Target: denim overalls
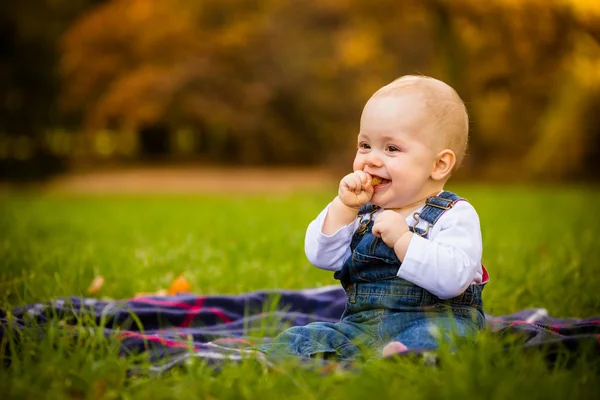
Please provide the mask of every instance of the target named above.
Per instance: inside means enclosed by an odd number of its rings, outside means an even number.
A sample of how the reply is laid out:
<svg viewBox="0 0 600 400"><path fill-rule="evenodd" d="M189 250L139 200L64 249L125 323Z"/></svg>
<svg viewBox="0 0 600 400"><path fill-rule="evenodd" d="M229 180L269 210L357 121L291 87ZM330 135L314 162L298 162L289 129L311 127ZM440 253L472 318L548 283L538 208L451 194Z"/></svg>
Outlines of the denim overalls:
<svg viewBox="0 0 600 400"><path fill-rule="evenodd" d="M452 299L442 300L424 289L397 276L401 263L393 250L371 232L373 224L372 216L378 207L367 203L359 212L361 222L351 241L352 254L345 262L341 270L333 276L340 281L347 294L346 308L339 323L315 322L304 326L292 327L283 332L261 350L268 353L287 354L311 357L315 356L334 357L349 361L361 355L361 349L368 348L379 350L391 341L400 341L410 349L436 349L442 340L450 340L450 333L456 336L472 338L485 324L481 294L484 285L470 285L464 293ZM460 198L453 193L444 191L437 196L429 197L419 215L413 215L416 222L418 217L428 222L429 227L425 230L410 226L412 232L427 238L430 229L444 212L452 207Z"/></svg>

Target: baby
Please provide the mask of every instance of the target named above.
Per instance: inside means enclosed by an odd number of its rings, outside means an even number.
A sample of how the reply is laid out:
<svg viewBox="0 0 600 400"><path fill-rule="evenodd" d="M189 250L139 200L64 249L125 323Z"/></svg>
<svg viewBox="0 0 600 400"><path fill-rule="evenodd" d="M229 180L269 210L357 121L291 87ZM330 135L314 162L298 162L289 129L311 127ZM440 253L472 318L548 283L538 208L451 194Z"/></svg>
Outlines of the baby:
<svg viewBox="0 0 600 400"><path fill-rule="evenodd" d="M317 267L335 272L347 294L346 310L338 323L318 322L287 329L262 350L311 357L317 356L353 359L361 354L361 348L376 348L383 357L409 349L432 350L453 336L473 338L485 324L481 294L488 275L481 263L482 243L478 214L469 203L455 194L444 190L444 185L464 157L468 136L468 117L463 101L451 87L439 80L422 76L404 76L381 88L368 100L361 117L357 151L352 172L341 179L337 196L310 224L306 232L305 249L309 261Z"/></svg>

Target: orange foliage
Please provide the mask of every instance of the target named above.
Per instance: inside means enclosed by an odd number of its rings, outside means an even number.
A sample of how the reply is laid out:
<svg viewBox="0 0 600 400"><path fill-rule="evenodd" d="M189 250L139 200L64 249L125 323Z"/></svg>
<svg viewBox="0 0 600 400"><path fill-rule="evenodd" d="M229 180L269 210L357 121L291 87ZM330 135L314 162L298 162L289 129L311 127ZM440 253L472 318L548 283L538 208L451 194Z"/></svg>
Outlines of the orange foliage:
<svg viewBox="0 0 600 400"><path fill-rule="evenodd" d="M569 134L549 127L576 122L581 133L598 122L585 120L584 114L598 98L600 82L596 68L600 59L597 47L600 36L600 11L597 1L556 0L455 0L396 1L329 0L316 2L272 0L244 2L232 0L164 0L156 3L145 0L111 0L80 19L64 36L61 69L64 79L64 107L81 113L83 125L91 131L109 127L124 131L155 123L202 132L207 151L225 160L256 163L275 162L317 163L329 159L340 162L339 154L350 154L362 105L375 89L405 73L421 73L436 76L454 85L466 101L472 118L471 156L465 162L465 172L487 176L542 175ZM574 136L579 142L568 161L552 171L552 176L567 176L582 169L576 159L585 159L591 138L583 134ZM563 80L585 91L575 107L562 107L572 96ZM532 152L532 148L543 145L551 150Z"/></svg>

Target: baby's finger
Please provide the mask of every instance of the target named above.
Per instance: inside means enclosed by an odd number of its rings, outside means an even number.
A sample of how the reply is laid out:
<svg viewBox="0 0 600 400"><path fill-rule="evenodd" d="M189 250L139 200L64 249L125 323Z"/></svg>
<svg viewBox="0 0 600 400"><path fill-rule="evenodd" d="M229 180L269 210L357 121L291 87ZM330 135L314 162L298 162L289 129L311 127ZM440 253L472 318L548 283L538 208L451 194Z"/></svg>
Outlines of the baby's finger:
<svg viewBox="0 0 600 400"><path fill-rule="evenodd" d="M364 187L365 192L370 196L372 196L374 192L374 188L373 185L370 184L370 180L369 183L369 184L365 186Z"/></svg>
<svg viewBox="0 0 600 400"><path fill-rule="evenodd" d="M357 194L357 195L361 193L363 184L362 185L362 180L360 176L356 174L353 174L353 181L354 185L353 189L355 194Z"/></svg>
<svg viewBox="0 0 600 400"><path fill-rule="evenodd" d="M354 192L355 191L357 186L356 181L356 177L355 179L354 174L349 174L342 179L341 184L344 187L350 191Z"/></svg>
<svg viewBox="0 0 600 400"><path fill-rule="evenodd" d="M372 178L370 175L365 172L361 170L358 170L354 173L360 177L361 185L363 187L369 186L370 182L371 182Z"/></svg>
<svg viewBox="0 0 600 400"><path fill-rule="evenodd" d="M380 224L377 224L377 221L375 221L372 228L372 234L377 237L381 237L381 231Z"/></svg>

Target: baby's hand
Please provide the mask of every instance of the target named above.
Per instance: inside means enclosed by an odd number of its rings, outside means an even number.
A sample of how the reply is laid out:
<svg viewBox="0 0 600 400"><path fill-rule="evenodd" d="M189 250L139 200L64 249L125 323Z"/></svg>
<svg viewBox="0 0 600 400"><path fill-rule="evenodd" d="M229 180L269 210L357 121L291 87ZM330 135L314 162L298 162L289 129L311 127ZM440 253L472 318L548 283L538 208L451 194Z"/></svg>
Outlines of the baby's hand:
<svg viewBox="0 0 600 400"><path fill-rule="evenodd" d="M350 208L358 209L369 201L373 194L374 190L371 183L372 177L363 171L358 170L345 176L340 182L338 193L339 198L343 204Z"/></svg>
<svg viewBox="0 0 600 400"><path fill-rule="evenodd" d="M409 229L404 217L396 212L391 210L384 210L381 214L377 216L374 222L372 230L373 235L380 237L390 248L394 248L396 243Z"/></svg>

